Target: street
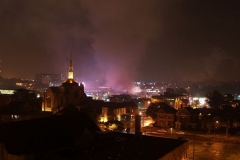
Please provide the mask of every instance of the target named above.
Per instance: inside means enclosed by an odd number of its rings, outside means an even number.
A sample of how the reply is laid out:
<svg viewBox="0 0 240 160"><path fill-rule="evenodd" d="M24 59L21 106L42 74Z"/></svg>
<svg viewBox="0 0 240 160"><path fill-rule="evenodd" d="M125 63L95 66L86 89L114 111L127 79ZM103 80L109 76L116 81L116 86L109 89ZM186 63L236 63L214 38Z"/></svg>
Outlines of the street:
<svg viewBox="0 0 240 160"><path fill-rule="evenodd" d="M177 134L176 130L166 130L166 132L158 132L156 131L160 128L150 127L146 127L142 128L143 135L152 136L162 137L167 138L175 138L182 137L189 140L189 149L188 156L189 160L240 160L240 136L233 136L227 137L223 135L204 134L200 134L191 132L184 132L184 134ZM131 130L131 132L134 132L134 121L130 121L132 122L125 122L125 127L129 127ZM104 125L101 125L100 129L103 129Z"/></svg>
<svg viewBox="0 0 240 160"><path fill-rule="evenodd" d="M236 143L228 143L214 142L211 144L210 145L208 144L204 141L195 141L195 150L194 147L194 141L192 140L190 140L189 147L189 152L188 157L189 155L189 160L238 160L240 159L240 155L239 148L240 150L240 145ZM194 153L193 155L193 151L194 149Z"/></svg>
<svg viewBox="0 0 240 160"><path fill-rule="evenodd" d="M238 136L227 137L222 135L213 135L195 134L195 135L191 133L179 134L175 134L168 131L165 133L159 133L155 131L151 132L145 130L144 134L150 136L155 136L169 138L173 138L184 137L184 138L189 140L189 151L188 156L189 160L236 160L240 159L240 151L239 153L240 147L240 137Z"/></svg>

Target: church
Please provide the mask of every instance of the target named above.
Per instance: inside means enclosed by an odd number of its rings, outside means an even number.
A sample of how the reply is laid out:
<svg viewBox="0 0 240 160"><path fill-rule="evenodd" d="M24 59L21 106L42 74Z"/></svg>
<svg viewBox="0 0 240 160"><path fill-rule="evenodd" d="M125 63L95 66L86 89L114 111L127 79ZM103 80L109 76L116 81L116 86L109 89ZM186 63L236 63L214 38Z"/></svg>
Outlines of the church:
<svg viewBox="0 0 240 160"><path fill-rule="evenodd" d="M44 99L42 109L44 111L49 111L56 112L61 109L68 106L72 105L74 106L78 106L84 101L88 98L87 97L84 91L84 86L81 82L80 84L74 80L73 71L72 58L70 58L70 61L68 73L68 78L61 86L57 87L49 87L44 94Z"/></svg>

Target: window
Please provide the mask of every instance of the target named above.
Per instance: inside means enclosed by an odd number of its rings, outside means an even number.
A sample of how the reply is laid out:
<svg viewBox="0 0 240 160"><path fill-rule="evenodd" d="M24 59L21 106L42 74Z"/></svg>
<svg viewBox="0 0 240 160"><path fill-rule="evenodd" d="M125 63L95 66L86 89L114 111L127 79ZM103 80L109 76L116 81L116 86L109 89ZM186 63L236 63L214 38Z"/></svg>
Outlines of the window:
<svg viewBox="0 0 240 160"><path fill-rule="evenodd" d="M11 115L11 118L14 119L18 119L19 117L19 115Z"/></svg>

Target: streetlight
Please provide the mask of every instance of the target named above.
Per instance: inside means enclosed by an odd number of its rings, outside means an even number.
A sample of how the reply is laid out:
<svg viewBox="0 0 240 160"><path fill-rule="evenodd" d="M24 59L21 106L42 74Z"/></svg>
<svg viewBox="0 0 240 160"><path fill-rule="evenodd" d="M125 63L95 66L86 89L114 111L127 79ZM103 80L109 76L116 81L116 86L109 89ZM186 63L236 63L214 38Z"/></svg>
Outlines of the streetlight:
<svg viewBox="0 0 240 160"><path fill-rule="evenodd" d="M171 134L171 139L172 137L172 128L170 128Z"/></svg>
<svg viewBox="0 0 240 160"><path fill-rule="evenodd" d="M215 125L219 123L218 122L217 120L214 124L214 142L215 140L215 130L217 125Z"/></svg>

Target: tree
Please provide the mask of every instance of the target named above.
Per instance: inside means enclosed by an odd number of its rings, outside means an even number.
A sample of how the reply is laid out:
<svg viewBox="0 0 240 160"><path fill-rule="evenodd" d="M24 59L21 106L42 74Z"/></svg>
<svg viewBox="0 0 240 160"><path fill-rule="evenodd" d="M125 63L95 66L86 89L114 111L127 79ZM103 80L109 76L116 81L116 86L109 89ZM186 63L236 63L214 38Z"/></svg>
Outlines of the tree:
<svg viewBox="0 0 240 160"><path fill-rule="evenodd" d="M105 126L107 131L108 131L123 132L125 128L123 123L121 121L115 120L110 120L106 122L105 121Z"/></svg>
<svg viewBox="0 0 240 160"><path fill-rule="evenodd" d="M223 104L224 100L225 100L223 95L218 91L216 90L212 90L214 91L210 92L206 95L207 99L206 101L210 106L211 108L220 109L222 104Z"/></svg>
<svg viewBox="0 0 240 160"><path fill-rule="evenodd" d="M234 111L234 115L233 118L234 116L233 123L233 128L238 129L239 129L240 125L240 107L238 104L235 108L234 106L234 110L233 113Z"/></svg>
<svg viewBox="0 0 240 160"><path fill-rule="evenodd" d="M206 130L210 131L212 129L213 119L212 115L209 109L210 108L203 107L205 108L202 108L200 116L199 116L201 120L201 128L202 130Z"/></svg>
<svg viewBox="0 0 240 160"><path fill-rule="evenodd" d="M147 108L146 112L146 116L150 116L154 121L156 120L157 112L158 112L160 108L161 107L156 104L152 104L154 103L150 104L151 105Z"/></svg>
<svg viewBox="0 0 240 160"><path fill-rule="evenodd" d="M230 128L232 128L232 125L235 119L235 112L234 108L230 105L226 105L222 106L222 116L224 123L224 127L226 127L226 136L228 136L229 127Z"/></svg>

